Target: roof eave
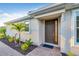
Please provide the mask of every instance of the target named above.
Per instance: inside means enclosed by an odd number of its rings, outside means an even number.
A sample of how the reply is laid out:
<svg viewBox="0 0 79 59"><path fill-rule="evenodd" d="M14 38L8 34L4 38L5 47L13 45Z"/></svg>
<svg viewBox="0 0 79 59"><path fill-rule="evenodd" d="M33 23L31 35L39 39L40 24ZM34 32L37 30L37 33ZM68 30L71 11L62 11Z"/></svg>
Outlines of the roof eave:
<svg viewBox="0 0 79 59"><path fill-rule="evenodd" d="M5 24L10 23L14 23L23 21L28 20L30 20L34 17L28 16L30 17L25 16L17 19L10 20L12 21L5 22Z"/></svg>
<svg viewBox="0 0 79 59"><path fill-rule="evenodd" d="M52 12L63 9L68 10L79 8L79 4L73 3L60 3L62 4L58 4L50 7L46 9L40 9L42 10L37 9L36 11L29 13L29 15L36 16L48 13Z"/></svg>
<svg viewBox="0 0 79 59"><path fill-rule="evenodd" d="M47 6L49 7L47 8L42 7L44 8L40 10L41 9L37 9L37 10L33 12L29 12L29 16L30 15L36 16L37 15L46 13L57 10L62 9L65 7L65 3L60 3L62 4L56 4L51 6Z"/></svg>

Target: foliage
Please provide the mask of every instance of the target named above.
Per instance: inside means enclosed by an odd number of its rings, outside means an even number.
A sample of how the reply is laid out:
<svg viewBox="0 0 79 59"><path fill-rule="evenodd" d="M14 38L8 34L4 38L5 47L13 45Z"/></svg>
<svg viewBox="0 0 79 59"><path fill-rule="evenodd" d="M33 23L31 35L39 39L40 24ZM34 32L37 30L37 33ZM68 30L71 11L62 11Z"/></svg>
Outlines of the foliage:
<svg viewBox="0 0 79 59"><path fill-rule="evenodd" d="M2 33L6 32L6 28L4 27L0 27L0 33Z"/></svg>
<svg viewBox="0 0 79 59"><path fill-rule="evenodd" d="M74 54L70 51L68 51L67 55L70 56L74 56Z"/></svg>
<svg viewBox="0 0 79 59"><path fill-rule="evenodd" d="M26 51L27 50L29 46L25 43L24 42L21 46L21 50Z"/></svg>
<svg viewBox="0 0 79 59"><path fill-rule="evenodd" d="M28 40L21 45L21 49L24 51L28 49L28 47L32 45L32 42L30 38L29 40Z"/></svg>
<svg viewBox="0 0 79 59"><path fill-rule="evenodd" d="M18 44L20 40L19 39L19 38L17 38L15 39Z"/></svg>
<svg viewBox="0 0 79 59"><path fill-rule="evenodd" d="M14 29L20 32L23 31L25 31L26 27L26 24L22 22L20 23L14 23L10 25L12 25L12 29Z"/></svg>
<svg viewBox="0 0 79 59"><path fill-rule="evenodd" d="M0 27L0 33L4 34L4 37L6 37L6 28L4 27Z"/></svg>
<svg viewBox="0 0 79 59"><path fill-rule="evenodd" d="M2 33L0 33L0 39L4 38L6 36Z"/></svg>
<svg viewBox="0 0 79 59"><path fill-rule="evenodd" d="M28 46L32 45L33 41L32 43L31 39L30 39L25 42Z"/></svg>
<svg viewBox="0 0 79 59"><path fill-rule="evenodd" d="M19 38L12 37L8 35L6 35L7 40L11 43L17 41L15 42L19 43Z"/></svg>
<svg viewBox="0 0 79 59"><path fill-rule="evenodd" d="M11 25L11 29L17 30L19 34L19 38L17 39L21 39L20 38L21 33L19 33L26 30L26 24L23 22L19 22L21 23L15 23L9 24L7 25ZM20 40L15 40L18 41L19 41L20 44Z"/></svg>
<svg viewBox="0 0 79 59"><path fill-rule="evenodd" d="M9 39L7 39L9 43L15 42L14 41L14 37L8 36L6 37Z"/></svg>
<svg viewBox="0 0 79 59"><path fill-rule="evenodd" d="M6 37L8 40L10 36L8 35L6 35Z"/></svg>

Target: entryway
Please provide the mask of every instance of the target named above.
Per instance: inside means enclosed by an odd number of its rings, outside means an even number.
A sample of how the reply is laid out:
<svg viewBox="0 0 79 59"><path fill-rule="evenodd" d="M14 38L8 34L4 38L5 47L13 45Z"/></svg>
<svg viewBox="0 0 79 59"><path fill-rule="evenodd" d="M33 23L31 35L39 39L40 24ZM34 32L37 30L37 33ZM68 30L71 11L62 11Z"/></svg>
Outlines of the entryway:
<svg viewBox="0 0 79 59"><path fill-rule="evenodd" d="M51 20L45 20L45 44L56 46L58 47L58 19L55 19Z"/></svg>

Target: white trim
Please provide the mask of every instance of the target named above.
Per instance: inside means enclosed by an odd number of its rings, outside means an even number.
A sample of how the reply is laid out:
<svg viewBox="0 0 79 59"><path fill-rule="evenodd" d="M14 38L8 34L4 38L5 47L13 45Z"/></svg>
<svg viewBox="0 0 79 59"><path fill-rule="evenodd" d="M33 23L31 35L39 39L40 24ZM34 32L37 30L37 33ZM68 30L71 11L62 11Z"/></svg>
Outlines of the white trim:
<svg viewBox="0 0 79 59"><path fill-rule="evenodd" d="M54 4L49 4L45 6L38 8L35 10L30 12L30 14L41 11L52 7L58 6L64 3L52 3Z"/></svg>
<svg viewBox="0 0 79 59"><path fill-rule="evenodd" d="M58 14L66 11L64 10L66 9L62 9L62 10L55 11L50 13L42 14L44 15L35 16L35 18L38 18L50 15Z"/></svg>
<svg viewBox="0 0 79 59"><path fill-rule="evenodd" d="M43 20L44 22L44 34L43 45L45 42L45 20Z"/></svg>

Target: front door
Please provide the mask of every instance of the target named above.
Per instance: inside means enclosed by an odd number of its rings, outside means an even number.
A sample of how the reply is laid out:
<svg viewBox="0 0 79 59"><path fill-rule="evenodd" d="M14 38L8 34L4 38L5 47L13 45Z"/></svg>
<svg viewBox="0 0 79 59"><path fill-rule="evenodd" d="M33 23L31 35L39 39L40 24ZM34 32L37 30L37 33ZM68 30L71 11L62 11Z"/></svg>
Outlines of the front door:
<svg viewBox="0 0 79 59"><path fill-rule="evenodd" d="M45 23L45 42L51 44L56 44L57 46L58 42L58 39L56 39L57 34L56 36L54 35L58 32L54 31L58 28L54 28L57 27L56 23L57 25L56 20L46 20Z"/></svg>

